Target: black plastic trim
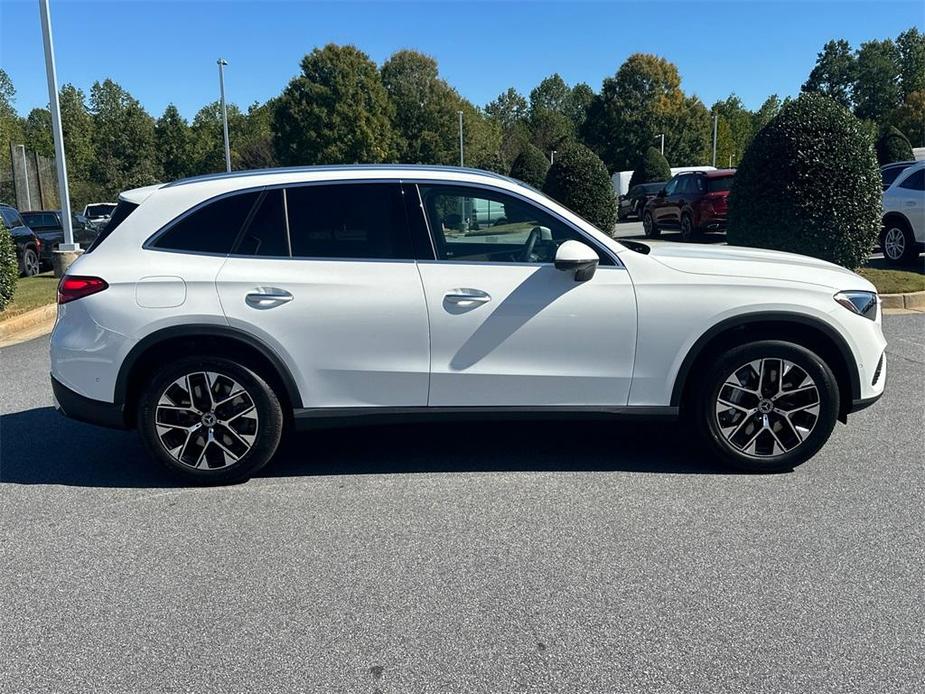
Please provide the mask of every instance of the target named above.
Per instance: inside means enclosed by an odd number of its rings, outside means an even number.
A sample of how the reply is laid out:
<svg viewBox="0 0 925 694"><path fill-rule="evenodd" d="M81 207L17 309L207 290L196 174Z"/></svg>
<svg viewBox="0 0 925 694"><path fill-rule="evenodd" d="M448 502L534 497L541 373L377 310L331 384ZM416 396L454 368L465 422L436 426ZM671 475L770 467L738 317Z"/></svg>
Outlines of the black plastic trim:
<svg viewBox="0 0 925 694"><path fill-rule="evenodd" d="M110 403L89 398L81 395L70 389L51 376L51 382L57 410L64 415L75 420L108 428L123 429L129 428L127 426L123 404Z"/></svg>
<svg viewBox="0 0 925 694"><path fill-rule="evenodd" d="M774 312L768 311L744 314L727 319L715 325L701 335L688 352L675 378L670 401L671 406L679 406L686 381L693 365L708 342L722 333L746 325L764 322L787 322L810 327L818 330L831 340L837 347L848 368L848 373L851 384L851 394L852 400L860 399L861 387L856 361L848 345L840 334L833 328L821 320L808 316L786 312Z"/></svg>
<svg viewBox="0 0 925 694"><path fill-rule="evenodd" d="M854 399L848 411L849 414L857 412L867 408L876 403L882 397L883 393L882 391L881 393L873 397L864 399Z"/></svg>

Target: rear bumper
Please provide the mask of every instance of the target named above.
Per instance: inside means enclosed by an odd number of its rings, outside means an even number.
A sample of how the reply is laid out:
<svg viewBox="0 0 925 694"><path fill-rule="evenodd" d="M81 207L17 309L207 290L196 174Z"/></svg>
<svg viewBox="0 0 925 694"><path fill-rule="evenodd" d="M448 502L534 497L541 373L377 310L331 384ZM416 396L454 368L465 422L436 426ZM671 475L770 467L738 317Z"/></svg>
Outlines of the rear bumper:
<svg viewBox="0 0 925 694"><path fill-rule="evenodd" d="M68 417L83 422L110 428L123 429L127 428L125 413L122 405L100 401L85 397L68 388L51 376L51 382L57 410Z"/></svg>

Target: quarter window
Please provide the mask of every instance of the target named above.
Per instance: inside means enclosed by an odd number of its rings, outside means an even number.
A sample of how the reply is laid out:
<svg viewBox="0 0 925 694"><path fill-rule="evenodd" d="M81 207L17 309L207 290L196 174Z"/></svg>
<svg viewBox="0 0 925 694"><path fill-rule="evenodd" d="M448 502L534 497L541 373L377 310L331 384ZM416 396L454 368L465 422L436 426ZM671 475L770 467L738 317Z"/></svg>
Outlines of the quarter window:
<svg viewBox="0 0 925 694"><path fill-rule="evenodd" d="M160 249L215 254L228 254L259 195L259 191L255 191L228 196L208 203L182 218L174 224L154 242L153 247ZM114 213L110 226L117 217Z"/></svg>

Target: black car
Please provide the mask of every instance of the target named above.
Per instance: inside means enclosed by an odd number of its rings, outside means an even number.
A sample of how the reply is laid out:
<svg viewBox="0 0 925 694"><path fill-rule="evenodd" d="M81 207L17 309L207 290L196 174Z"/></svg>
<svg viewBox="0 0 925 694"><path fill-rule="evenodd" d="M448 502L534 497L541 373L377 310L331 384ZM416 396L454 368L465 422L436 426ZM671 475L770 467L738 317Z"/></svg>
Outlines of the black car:
<svg viewBox="0 0 925 694"><path fill-rule="evenodd" d="M64 239L64 233L61 218L61 212L56 210L23 211L22 217L26 225L32 229L42 242L42 252L39 259L43 265L51 266L53 252ZM72 228L75 242L86 248L96 238L98 230L87 218L81 215L72 215Z"/></svg>
<svg viewBox="0 0 925 694"><path fill-rule="evenodd" d="M655 196L664 186L666 182L652 182L650 183L633 185L626 194L619 197L617 213L620 221L624 220L631 216L641 219L643 210L647 201Z"/></svg>
<svg viewBox="0 0 925 694"><path fill-rule="evenodd" d="M32 276L40 273L40 256L42 248L42 242L30 228L25 225L20 214L14 207L4 204L0 204L0 217L14 239L19 267L20 274L24 276Z"/></svg>

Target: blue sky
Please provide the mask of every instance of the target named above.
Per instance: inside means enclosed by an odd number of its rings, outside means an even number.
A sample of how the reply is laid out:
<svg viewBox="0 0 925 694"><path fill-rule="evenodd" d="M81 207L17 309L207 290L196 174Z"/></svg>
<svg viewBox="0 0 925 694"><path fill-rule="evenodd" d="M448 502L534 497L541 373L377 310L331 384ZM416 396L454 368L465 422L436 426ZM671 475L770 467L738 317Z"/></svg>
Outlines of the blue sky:
<svg viewBox="0 0 925 694"><path fill-rule="evenodd" d="M90 2L51 0L60 84L70 82L87 91L94 80L111 77L132 93L156 117L173 101L187 118L218 96L216 58L227 58L226 84L229 100L243 106L275 96L298 71L300 58L314 47L330 42L356 44L380 65L397 48L414 48L436 57L443 77L474 103L483 105L511 85L525 94L545 76L557 71L571 84L585 80L597 91L604 77L613 74L628 55L640 51L660 54L679 66L684 90L698 95L708 104L735 91L749 108L757 108L770 93L797 94L824 42L831 38L845 38L854 46L867 39L893 37L913 25L925 30L925 5L920 0L907 2L761 2L757 1L617 2L285 2L247 0L231 2ZM48 102L37 0L0 0L0 63L17 86L17 109L22 113Z"/></svg>

